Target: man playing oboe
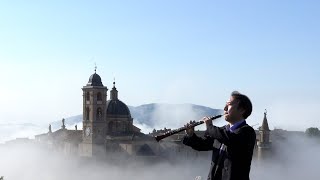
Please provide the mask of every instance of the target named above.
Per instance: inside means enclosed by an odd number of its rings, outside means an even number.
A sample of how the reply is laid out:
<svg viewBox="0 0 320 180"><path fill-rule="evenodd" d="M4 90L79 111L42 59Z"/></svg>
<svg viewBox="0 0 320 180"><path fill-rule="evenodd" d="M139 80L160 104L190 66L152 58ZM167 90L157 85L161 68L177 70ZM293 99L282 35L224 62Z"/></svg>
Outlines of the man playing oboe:
<svg viewBox="0 0 320 180"><path fill-rule="evenodd" d="M204 137L198 137L194 132L194 128L187 128L186 132L187 134L183 140L184 144L191 147L196 150L201 151L212 151L212 160L208 180L249 180L249 175L253 151L256 139L256 135L254 129L246 123L245 119L252 113L252 105L250 100L247 96L235 91L232 93L230 98L227 102L224 109L225 113L225 119L228 123L228 125L221 127L214 126L207 116L202 119L206 124L206 132ZM189 123L185 126L188 127Z"/></svg>

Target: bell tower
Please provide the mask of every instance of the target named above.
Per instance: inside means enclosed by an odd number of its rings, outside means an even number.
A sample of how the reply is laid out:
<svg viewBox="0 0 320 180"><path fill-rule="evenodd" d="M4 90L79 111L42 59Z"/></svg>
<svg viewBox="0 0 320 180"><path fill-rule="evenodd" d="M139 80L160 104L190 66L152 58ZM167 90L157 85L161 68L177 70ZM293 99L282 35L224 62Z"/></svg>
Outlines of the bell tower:
<svg viewBox="0 0 320 180"><path fill-rule="evenodd" d="M259 142L257 143L258 149L258 159L261 160L269 157L271 152L270 132L270 131L267 119L267 112L265 109L262 125L259 129Z"/></svg>
<svg viewBox="0 0 320 180"><path fill-rule="evenodd" d="M81 145L82 151L86 156L91 156L95 154L101 146L103 146L104 141L106 132L105 133L107 124L106 121L106 116L107 92L108 90L106 86L103 86L100 76L96 72L96 66L95 68L95 72L91 75L87 84L82 88L83 92L83 133L82 137L83 141Z"/></svg>
<svg viewBox="0 0 320 180"><path fill-rule="evenodd" d="M270 131L267 119L267 112L265 109L262 125L259 129L260 136L259 139L259 147L262 148L269 148L270 146Z"/></svg>

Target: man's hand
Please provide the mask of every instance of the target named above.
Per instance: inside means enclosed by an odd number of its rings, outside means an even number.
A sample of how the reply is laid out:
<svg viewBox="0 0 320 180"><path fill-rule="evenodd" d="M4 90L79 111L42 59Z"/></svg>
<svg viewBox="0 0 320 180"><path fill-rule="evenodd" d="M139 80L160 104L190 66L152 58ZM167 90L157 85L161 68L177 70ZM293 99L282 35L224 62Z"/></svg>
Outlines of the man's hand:
<svg viewBox="0 0 320 180"><path fill-rule="evenodd" d="M194 127L190 127L190 124L191 126L194 122L195 124L195 121L191 121L185 125L186 129L185 131L188 136L192 136L194 133Z"/></svg>
<svg viewBox="0 0 320 180"><path fill-rule="evenodd" d="M212 125L212 120L209 120L212 118L205 116L207 117L203 117L202 120L206 125L208 128L208 125Z"/></svg>

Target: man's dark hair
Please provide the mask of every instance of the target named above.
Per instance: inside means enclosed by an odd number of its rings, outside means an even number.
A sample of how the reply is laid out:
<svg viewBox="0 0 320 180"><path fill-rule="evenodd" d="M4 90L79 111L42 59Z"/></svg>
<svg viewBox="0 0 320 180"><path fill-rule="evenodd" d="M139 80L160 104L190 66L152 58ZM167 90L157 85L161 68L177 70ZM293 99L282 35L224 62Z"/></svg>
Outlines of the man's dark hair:
<svg viewBox="0 0 320 180"><path fill-rule="evenodd" d="M252 104L250 100L246 95L242 94L237 91L233 91L231 94L231 96L235 99L239 101L239 106L237 107L246 111L243 114L243 118L245 119L251 115L252 109Z"/></svg>

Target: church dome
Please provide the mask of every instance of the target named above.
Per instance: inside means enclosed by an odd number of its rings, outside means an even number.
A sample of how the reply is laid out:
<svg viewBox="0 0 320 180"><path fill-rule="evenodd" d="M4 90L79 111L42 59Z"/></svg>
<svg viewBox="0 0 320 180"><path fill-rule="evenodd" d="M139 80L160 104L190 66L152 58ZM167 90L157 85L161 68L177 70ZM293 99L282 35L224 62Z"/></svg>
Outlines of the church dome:
<svg viewBox="0 0 320 180"><path fill-rule="evenodd" d="M103 86L101 79L101 77L97 74L95 73L91 75L87 84L87 86Z"/></svg>
<svg viewBox="0 0 320 180"><path fill-rule="evenodd" d="M121 101L117 99L115 100L108 100L107 103L107 115L116 115L127 116L131 117L130 111L126 104Z"/></svg>

